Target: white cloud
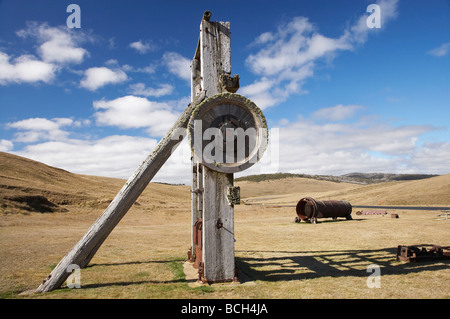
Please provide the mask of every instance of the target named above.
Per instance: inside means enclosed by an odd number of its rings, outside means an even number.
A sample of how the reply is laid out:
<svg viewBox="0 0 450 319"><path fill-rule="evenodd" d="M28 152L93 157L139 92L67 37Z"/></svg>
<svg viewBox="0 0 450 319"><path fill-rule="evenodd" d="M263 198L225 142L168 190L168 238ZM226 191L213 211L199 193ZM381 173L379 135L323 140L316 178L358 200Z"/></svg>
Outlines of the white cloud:
<svg viewBox="0 0 450 319"><path fill-rule="evenodd" d="M388 22L394 19L398 16L398 0L380 0L375 3L380 6L381 28L379 29L374 28L372 29L367 27L367 17L371 14L369 13L365 14L359 17L356 23L347 30L341 38L350 44L361 44L367 41L368 36L372 32L376 32L385 28Z"/></svg>
<svg viewBox="0 0 450 319"><path fill-rule="evenodd" d="M448 43L445 43L440 46L429 51L428 54L438 57L442 57L447 55L450 51L450 42L446 42Z"/></svg>
<svg viewBox="0 0 450 319"><path fill-rule="evenodd" d="M426 143L417 150L412 156L408 166L407 166L412 172L435 173L448 174L450 171L448 163L448 159L450 158L450 142L436 142L434 143Z"/></svg>
<svg viewBox="0 0 450 319"><path fill-rule="evenodd" d="M52 40L47 41L40 46L40 52L42 57L44 61L59 63L81 63L88 52L82 48L73 47L69 40L63 36L58 36L58 35L51 39Z"/></svg>
<svg viewBox="0 0 450 319"><path fill-rule="evenodd" d="M23 120L6 124L6 127L11 129L11 128L21 131L14 134L14 141L16 142L31 143L43 140L62 140L66 139L69 133L61 129L62 127L67 126L78 125L79 122L75 122L69 118L55 118L50 120L45 118L31 118Z"/></svg>
<svg viewBox="0 0 450 319"><path fill-rule="evenodd" d="M172 111L168 104L151 101L145 98L130 95L112 100L100 100L93 103L94 108L98 110L94 115L98 124L102 125L115 126L122 128L147 128L148 133L152 136L163 136L178 118L178 113Z"/></svg>
<svg viewBox="0 0 450 319"><path fill-rule="evenodd" d="M38 51L44 62L56 63L59 64L74 63L78 64L82 62L87 55L88 57L88 51L83 48L79 47L80 43L90 38L87 35L81 32L75 32L65 26L55 27L50 27L45 23L39 24L34 22L28 24L27 28L19 31L16 34L21 37L26 37L30 36L35 38L40 44Z"/></svg>
<svg viewBox="0 0 450 319"><path fill-rule="evenodd" d="M47 83L51 82L54 78L58 68L52 64L38 60L34 57L30 55L23 55L15 59L10 64L10 57L6 54L0 51L0 85L4 85L11 82L16 83L32 83L41 81Z"/></svg>
<svg viewBox="0 0 450 319"><path fill-rule="evenodd" d="M19 129L29 130L44 131L49 131L59 129L59 126L57 122L53 121L43 118L31 118L29 119L23 120L8 124L8 127Z"/></svg>
<svg viewBox="0 0 450 319"><path fill-rule="evenodd" d="M148 97L151 96L158 97L171 94L173 92L174 88L172 85L168 84L162 84L157 88L147 88L144 83L137 83L130 85L130 87L131 93L135 95L140 95Z"/></svg>
<svg viewBox="0 0 450 319"><path fill-rule="evenodd" d="M110 69L106 67L95 67L87 69L84 73L84 78L80 82L80 86L89 90L94 91L103 86L110 84L114 84L121 83L127 80L128 78L126 74L123 70L119 69Z"/></svg>
<svg viewBox="0 0 450 319"><path fill-rule="evenodd" d="M189 81L190 81L191 76L190 65L191 61L177 53L173 52L166 52L163 56L163 62L167 67L169 71L182 79Z"/></svg>
<svg viewBox="0 0 450 319"><path fill-rule="evenodd" d="M450 155L450 142L419 145L418 140L422 134L437 129L428 125L393 126L376 122L362 126L358 120L351 124L335 123L320 123L311 118L300 117L295 121L290 123L283 121L284 127L277 128L279 136L273 134L273 127L269 133L269 151L265 153L261 162L243 173L246 175L253 174L281 172L339 175L357 171L362 172L405 172L405 167L411 168L407 173L429 173L446 174L450 173L447 162ZM274 154L272 150L278 150Z"/></svg>
<svg viewBox="0 0 450 319"><path fill-rule="evenodd" d="M259 108L263 110L269 107L279 103L283 101L282 97L269 93L276 85L276 81L264 77L259 80L257 80L253 83L247 86L241 87L239 93L246 96L252 99L252 100Z"/></svg>
<svg viewBox="0 0 450 319"><path fill-rule="evenodd" d="M154 151L158 142L155 138L121 135L113 135L98 139L88 136L84 139L78 139L70 138L73 133L71 129L90 124L89 120L73 120L69 118L56 118L52 119L40 118L32 118L6 124L7 128L18 130L13 141L29 144L19 151L13 151L14 145L12 141L0 139L0 151L9 152L45 163L53 166L62 168L75 173L123 178L129 178L146 157ZM188 183L190 178L190 148L186 145L176 150L159 174L155 176L154 181L178 183ZM164 116L159 118L157 113L142 112L143 116L155 116L156 121L163 121ZM133 110L136 110L136 105L132 103Z"/></svg>
<svg viewBox="0 0 450 319"><path fill-rule="evenodd" d="M265 32L261 34L254 40L254 42L250 45L254 45L263 44L273 40L274 39L274 35L270 32Z"/></svg>
<svg viewBox="0 0 450 319"><path fill-rule="evenodd" d="M123 135L114 135L99 139L88 140L72 139L64 141L55 141L26 146L23 150L12 153L45 163L52 166L59 167L74 173L128 179L145 159L155 150L158 142L156 139ZM154 182L184 183L190 183L191 176L190 169L190 152L185 139L153 179Z"/></svg>
<svg viewBox="0 0 450 319"><path fill-rule="evenodd" d="M347 151L351 152L361 150L375 152L381 152L387 155L406 155L414 151L416 141L418 136L426 132L433 130L433 127L424 125L394 127L384 124L370 124L363 127L357 122L352 124L318 123L312 122L308 120L301 119L282 130L282 139L289 141L291 143L301 143L306 145L312 154L316 149L318 153L328 153L331 151Z"/></svg>
<svg viewBox="0 0 450 319"><path fill-rule="evenodd" d="M363 109L363 107L358 105L345 105L340 104L335 106L326 108L319 109L312 114L312 118L322 121L330 121L335 122L344 120L353 117L357 111Z"/></svg>
<svg viewBox="0 0 450 319"><path fill-rule="evenodd" d="M287 70L294 72L309 62L314 60L336 50L349 48L348 44L340 39L332 39L316 33L315 28L305 17L294 17L291 21L284 26L280 27L277 33L272 35L272 40L264 42L267 45L257 53L249 56L246 61L254 73L266 76L275 76Z"/></svg>
<svg viewBox="0 0 450 319"><path fill-rule="evenodd" d="M436 129L432 126L416 125L394 127L381 120L361 125L361 119L350 124L315 122L314 117L308 118L298 117L298 120L282 121L283 127L270 129L269 145L261 161L238 175L283 172L338 175L356 171L365 172L422 173L448 174L448 159L450 155L450 143L446 142L418 144L418 140L421 135ZM129 178L142 161L156 148L157 140L153 138L114 135L98 139L70 139L67 131L60 135L56 134L53 139L32 145L28 145L22 150L14 153L77 173L124 178ZM189 184L191 179L190 162L190 149L185 139L154 178L155 181ZM146 119L154 115L153 111L166 107L162 105L156 105L143 98L126 97L110 101L99 101L98 107L116 117L126 116L125 105L130 105L132 113L138 114ZM10 128L32 132L56 132L64 128L75 127L82 122L64 118L59 119L31 119L15 122ZM112 125L122 125L128 127L151 127L154 123L144 121L139 124L135 118L124 118L124 123L113 122ZM0 140L0 151L12 151L14 145L11 141ZM103 115L96 113L96 117L108 121ZM155 115L156 121L162 121L163 117Z"/></svg>
<svg viewBox="0 0 450 319"><path fill-rule="evenodd" d="M191 96L189 95L173 100L169 100L165 101L171 108L172 110L176 111L183 112L186 108L191 102Z"/></svg>
<svg viewBox="0 0 450 319"><path fill-rule="evenodd" d="M87 40L92 40L90 36L81 31L75 32L65 26L51 27L46 23L28 22L26 28L15 32L19 37L26 38L30 37L36 40L38 44L37 53L40 59L28 54L19 56L10 62L11 57L0 51L0 85L11 83L30 83L41 82L50 83L55 77L57 72L65 65L74 63L79 64L89 55L88 51L78 45Z"/></svg>
<svg viewBox="0 0 450 319"><path fill-rule="evenodd" d="M153 64L151 64L147 66L142 68L138 68L133 71L138 72L139 72L151 74L155 73L157 66Z"/></svg>
<svg viewBox="0 0 450 319"><path fill-rule="evenodd" d="M13 149L14 145L11 141L3 139L1 139L0 142L0 152L7 152Z"/></svg>
<svg viewBox="0 0 450 319"><path fill-rule="evenodd" d="M381 11L382 23L381 27L387 26L385 25L392 20L394 20L398 15L398 4L399 0L378 0L377 3L380 7Z"/></svg>
<svg viewBox="0 0 450 319"><path fill-rule="evenodd" d="M329 38L319 33L316 27L306 17L295 17L291 20L279 26L275 32L264 32L256 38L251 47L261 47L257 52L249 55L246 62L251 71L262 77L252 84L241 88L241 92L246 92L252 100L261 100L260 104L265 108L276 105L284 101L292 94L302 94L306 93L302 88L303 82L314 75L314 69L320 60L330 61L339 51L352 50L355 44L360 44L365 42L369 33L375 30L367 28L366 21L369 14L364 14L338 38ZM378 0L383 18L383 26L397 15L397 0ZM263 97L256 88L271 81L271 86L265 91L261 92Z"/></svg>
<svg viewBox="0 0 450 319"><path fill-rule="evenodd" d="M191 184L192 180L192 175L191 171L192 167L191 160L191 149L186 138L185 137L175 150L173 150L171 155L155 176L153 181L157 181L168 182L178 184Z"/></svg>
<svg viewBox="0 0 450 319"><path fill-rule="evenodd" d="M142 42L142 40L138 40L138 41L132 43L131 42L129 46L134 49L141 54L144 54L150 51L153 51L157 48L147 42Z"/></svg>
<svg viewBox="0 0 450 319"><path fill-rule="evenodd" d="M23 150L15 153L53 166L63 168L69 171L76 173L92 175L125 178L130 177L133 172L151 151L155 148L157 141L150 138L114 135L99 139L89 140L78 140L72 139L64 141L55 141L26 146Z"/></svg>
<svg viewBox="0 0 450 319"><path fill-rule="evenodd" d="M255 42L255 44L263 44L262 48L254 54L252 54L246 59L246 63L253 72L261 76L261 79L256 81L249 86L243 86L240 91L249 96L259 106L263 109L280 103L284 101L292 94L304 94L305 92L302 88L303 81L312 76L314 72L314 61L327 56L341 49L348 49L348 45L340 39L331 39L317 33L314 26L305 17L296 17L287 23L279 27L275 33L263 33ZM264 90L260 89L265 86Z"/></svg>

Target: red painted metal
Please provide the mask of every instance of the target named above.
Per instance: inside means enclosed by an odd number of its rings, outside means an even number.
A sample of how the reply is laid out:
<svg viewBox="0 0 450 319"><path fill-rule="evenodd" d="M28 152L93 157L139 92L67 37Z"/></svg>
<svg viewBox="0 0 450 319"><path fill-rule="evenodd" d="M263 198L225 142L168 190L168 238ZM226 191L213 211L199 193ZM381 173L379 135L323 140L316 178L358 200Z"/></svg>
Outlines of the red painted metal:
<svg viewBox="0 0 450 319"><path fill-rule="evenodd" d="M387 211L385 210L365 210L361 211L357 211L356 214L357 215L386 215L387 213Z"/></svg>

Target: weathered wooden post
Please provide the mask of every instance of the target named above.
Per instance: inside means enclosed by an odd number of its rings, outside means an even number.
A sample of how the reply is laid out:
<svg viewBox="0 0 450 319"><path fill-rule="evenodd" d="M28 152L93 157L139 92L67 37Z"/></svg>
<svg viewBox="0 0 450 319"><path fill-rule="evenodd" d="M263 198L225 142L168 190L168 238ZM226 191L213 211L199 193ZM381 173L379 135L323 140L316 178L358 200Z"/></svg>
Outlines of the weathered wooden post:
<svg viewBox="0 0 450 319"><path fill-rule="evenodd" d="M267 143L268 131L264 116L257 106L247 99L235 93L239 87L239 79L237 75L231 77L230 22L210 22L211 13L206 11L201 22L199 39L196 51L191 64L191 99L195 100L199 94L204 93L207 99L195 107L189 123L188 132L193 155L192 206L191 226L192 236L190 255L195 267L199 268L199 280L208 282L229 281L235 278L234 242L234 205L239 203L239 189L233 187L233 173L241 171L251 166L261 157Z"/></svg>
<svg viewBox="0 0 450 319"><path fill-rule="evenodd" d="M192 195L192 227L196 226L197 230L192 237L192 256L198 266L203 279L210 281L223 281L232 280L235 274L234 255L234 204L238 202L239 194L233 186L233 174L249 167L258 161L267 145L268 131L263 114L252 102L237 94L239 77L235 76L231 79L230 34L230 26L228 22L209 22L211 13L207 11L203 16L197 49L191 66L192 78L192 96L190 104L156 148L138 168L122 188L107 208L81 239L58 264L38 288L35 292L46 292L60 287L71 274L67 271L74 265L85 268L97 251L181 141L188 130L192 151L193 174Z"/></svg>

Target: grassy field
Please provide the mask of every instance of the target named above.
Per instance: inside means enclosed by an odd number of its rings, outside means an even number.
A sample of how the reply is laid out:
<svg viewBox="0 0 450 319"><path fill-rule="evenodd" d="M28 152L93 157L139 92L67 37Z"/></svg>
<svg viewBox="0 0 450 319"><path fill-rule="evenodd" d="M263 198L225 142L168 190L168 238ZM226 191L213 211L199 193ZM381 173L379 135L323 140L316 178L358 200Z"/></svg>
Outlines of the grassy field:
<svg viewBox="0 0 450 319"><path fill-rule="evenodd" d="M354 220L321 220L318 224L294 223L295 207L274 207L274 203L295 203L302 197L356 200L362 204L379 204L450 205L450 174L419 181L385 183L365 186L304 179L294 179L255 183L239 182L245 202L270 205L241 205L235 207L235 247L236 263L246 280L239 284L192 285L182 270L190 243L190 187L151 183L133 207L114 230L96 254L87 268L81 270L81 289L62 288L46 294L32 293L60 260L80 239L123 185L124 180L77 175L0 152L0 294L2 298L213 298L271 298L412 298L435 299L450 298L450 270L448 261L431 261L416 263L396 262L395 255L397 245L433 245L450 246L450 221L436 218L437 212L415 211L388 211L400 215L395 219L387 215L353 215ZM367 269L372 263L380 267L380 288L369 288L367 284L371 274ZM37 212L29 205L36 196L44 196L49 203L42 200L39 207L48 212Z"/></svg>

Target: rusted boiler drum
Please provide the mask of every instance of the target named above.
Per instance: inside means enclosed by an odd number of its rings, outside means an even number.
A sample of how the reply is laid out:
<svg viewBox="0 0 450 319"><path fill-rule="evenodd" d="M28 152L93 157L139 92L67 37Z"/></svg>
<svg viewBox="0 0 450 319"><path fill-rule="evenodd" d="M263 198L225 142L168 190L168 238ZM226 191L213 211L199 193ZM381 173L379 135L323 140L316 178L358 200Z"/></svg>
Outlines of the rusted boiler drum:
<svg viewBox="0 0 450 319"><path fill-rule="evenodd" d="M347 201L327 200L328 201L315 200L309 197L305 197L298 202L296 208L296 212L299 218L296 218L296 222L300 222L301 220L308 221L315 223L318 218L331 218L336 219L339 217L343 217L351 221L352 217L351 216L352 208L351 204Z"/></svg>

